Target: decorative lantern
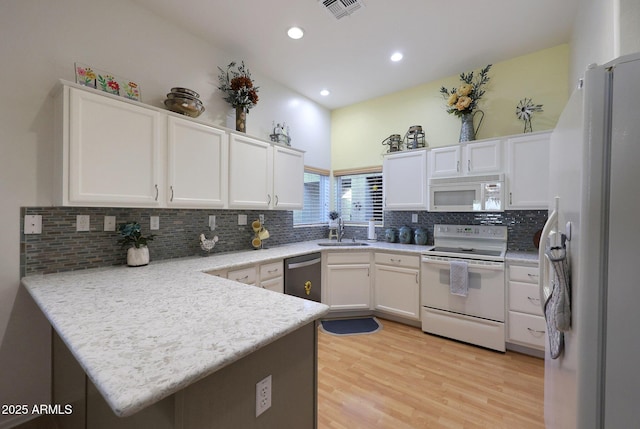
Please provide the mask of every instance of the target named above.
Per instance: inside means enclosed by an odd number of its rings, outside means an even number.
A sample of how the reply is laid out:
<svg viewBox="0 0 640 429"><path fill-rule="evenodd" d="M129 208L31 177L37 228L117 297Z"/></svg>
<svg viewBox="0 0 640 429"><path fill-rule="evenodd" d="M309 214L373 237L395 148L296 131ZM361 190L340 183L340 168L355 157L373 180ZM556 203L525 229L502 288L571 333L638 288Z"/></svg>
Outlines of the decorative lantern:
<svg viewBox="0 0 640 429"><path fill-rule="evenodd" d="M402 149L402 139L400 135L398 134L392 134L384 140L383 139L382 145L386 145L389 146L387 153L399 151L403 150Z"/></svg>
<svg viewBox="0 0 640 429"><path fill-rule="evenodd" d="M422 126L418 125L410 126L404 138L404 142L405 146L408 150L411 149L423 148L426 147L425 134L422 129Z"/></svg>

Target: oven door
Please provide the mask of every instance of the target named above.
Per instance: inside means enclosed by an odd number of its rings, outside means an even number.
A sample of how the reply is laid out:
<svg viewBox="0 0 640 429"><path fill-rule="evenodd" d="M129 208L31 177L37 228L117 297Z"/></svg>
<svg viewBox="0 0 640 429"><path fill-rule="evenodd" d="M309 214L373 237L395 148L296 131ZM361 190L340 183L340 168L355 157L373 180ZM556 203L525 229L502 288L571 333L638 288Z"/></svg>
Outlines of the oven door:
<svg viewBox="0 0 640 429"><path fill-rule="evenodd" d="M423 255L422 260L421 301L422 305L431 308L500 322L504 322L505 316L505 304L504 262L470 260L464 259L468 264L468 296L455 295L450 293L450 260L462 260L453 258Z"/></svg>

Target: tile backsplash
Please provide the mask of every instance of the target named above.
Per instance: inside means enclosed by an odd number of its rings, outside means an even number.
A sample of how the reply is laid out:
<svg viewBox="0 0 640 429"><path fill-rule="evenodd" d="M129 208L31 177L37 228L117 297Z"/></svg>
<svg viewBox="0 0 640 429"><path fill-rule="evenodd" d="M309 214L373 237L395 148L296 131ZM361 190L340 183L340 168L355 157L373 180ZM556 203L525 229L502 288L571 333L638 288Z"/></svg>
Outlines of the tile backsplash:
<svg viewBox="0 0 640 429"><path fill-rule="evenodd" d="M117 224L130 221L140 222L144 234L154 233L157 237L149 244L151 261L192 256L213 256L217 253L252 249L251 242L253 235L250 222L265 214L265 226L269 231L271 237L264 242L267 247L307 240L323 239L328 236L328 226L293 227L293 211L267 211L183 209L104 208L70 207L23 207L20 219L27 215L42 215L42 234L24 236L21 224L21 275L41 274L126 264L126 251L118 246L119 232L104 232L104 216L115 216ZM413 228L422 227L429 232L429 244L433 244L433 224L504 225L508 227L508 250L534 250L533 237L536 231L542 228L547 216L547 210L519 211L499 213L445 213L390 211L385 212L384 227L375 228L379 238L383 237L385 228L407 225ZM367 239L367 226L346 226L345 238ZM216 234L219 239L211 253L201 250L198 238L202 232L209 238ZM76 215L90 215L90 232L76 232ZM159 231L150 231L150 216L159 216ZM212 232L208 227L209 215L216 215L216 230ZM247 214L247 225L238 225L239 214ZM418 213L418 223L411 223L411 213Z"/></svg>
<svg viewBox="0 0 640 429"><path fill-rule="evenodd" d="M21 220L26 215L42 215L42 234L24 236L21 224L21 275L40 274L126 264L126 250L120 248L117 242L120 237L119 232L104 232L104 216L115 216L117 224L132 221L139 221L144 235L152 233L156 236L149 245L151 261L200 255L209 256L217 253L252 249L251 240L255 236L250 224L263 213L265 217L265 225L271 236L263 243L266 247L307 240L321 239L328 236L328 227L293 227L293 211L267 211L183 209L103 208L69 207L22 207ZM210 254L200 249L199 236L202 232L209 238L217 235L219 240ZM76 215L90 215L90 232L76 232ZM159 216L159 231L150 231L150 216ZM211 232L208 227L209 215L216 215L216 230ZM238 225L238 214L247 214L247 225Z"/></svg>

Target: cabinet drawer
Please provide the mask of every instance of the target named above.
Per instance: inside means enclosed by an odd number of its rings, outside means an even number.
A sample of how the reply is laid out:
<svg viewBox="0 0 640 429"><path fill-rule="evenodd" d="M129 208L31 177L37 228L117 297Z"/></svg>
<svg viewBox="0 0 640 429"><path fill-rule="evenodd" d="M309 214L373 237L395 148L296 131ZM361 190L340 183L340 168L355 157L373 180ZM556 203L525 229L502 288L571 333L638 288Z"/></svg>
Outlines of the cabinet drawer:
<svg viewBox="0 0 640 429"><path fill-rule="evenodd" d="M544 349L546 337L545 333L546 327L545 321L543 317L509 311L508 322L508 340L517 342L534 348Z"/></svg>
<svg viewBox="0 0 640 429"><path fill-rule="evenodd" d="M281 293L284 293L284 280L282 276L275 278L261 282L260 286L265 289Z"/></svg>
<svg viewBox="0 0 640 429"><path fill-rule="evenodd" d="M369 263L369 252L329 252L326 256L326 264L348 264Z"/></svg>
<svg viewBox="0 0 640 429"><path fill-rule="evenodd" d="M509 281L509 310L527 313L535 315L543 316L542 307L541 309L538 285L536 284L513 281Z"/></svg>
<svg viewBox="0 0 640 429"><path fill-rule="evenodd" d="M415 255L398 254L384 253L375 253L375 263L395 266L399 266L413 268L419 268L420 262L419 256Z"/></svg>
<svg viewBox="0 0 640 429"><path fill-rule="evenodd" d="M272 263L264 264L260 266L260 277L261 281L283 276L283 261L278 261Z"/></svg>
<svg viewBox="0 0 640 429"><path fill-rule="evenodd" d="M228 279L236 281L247 284L255 284L257 275L257 271L255 266L249 267L231 271L228 272Z"/></svg>
<svg viewBox="0 0 640 429"><path fill-rule="evenodd" d="M539 275L539 271L538 266L529 266L513 265L509 265L509 280L522 281L520 282L538 283Z"/></svg>

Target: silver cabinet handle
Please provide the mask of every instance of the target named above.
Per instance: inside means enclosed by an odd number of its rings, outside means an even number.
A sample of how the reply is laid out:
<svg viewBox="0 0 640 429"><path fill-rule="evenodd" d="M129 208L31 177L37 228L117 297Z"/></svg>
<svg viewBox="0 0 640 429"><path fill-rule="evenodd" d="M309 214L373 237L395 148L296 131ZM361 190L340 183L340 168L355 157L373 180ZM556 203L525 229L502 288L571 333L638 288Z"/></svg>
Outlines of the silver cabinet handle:
<svg viewBox="0 0 640 429"><path fill-rule="evenodd" d="M541 299L528 296L527 299L533 304L537 306L539 305Z"/></svg>
<svg viewBox="0 0 640 429"><path fill-rule="evenodd" d="M527 329L530 333L535 334L543 334L546 332L543 330L535 330L527 327Z"/></svg>
<svg viewBox="0 0 640 429"><path fill-rule="evenodd" d="M401 259L398 259L390 258L390 262L395 263L401 263Z"/></svg>
<svg viewBox="0 0 640 429"><path fill-rule="evenodd" d="M155 184L156 195L155 196L155 201L158 201L159 193L159 189L157 184Z"/></svg>
<svg viewBox="0 0 640 429"><path fill-rule="evenodd" d="M269 274L274 273L276 273L280 270L276 268L277 269L271 270L267 270L267 271Z"/></svg>
<svg viewBox="0 0 640 429"><path fill-rule="evenodd" d="M271 203L271 198L270 194L266 195L268 196L268 205L272 204Z"/></svg>
<svg viewBox="0 0 640 429"><path fill-rule="evenodd" d="M509 204L512 204L512 192L510 192L509 195Z"/></svg>
<svg viewBox="0 0 640 429"><path fill-rule="evenodd" d="M279 195L275 195L275 206L277 206L279 201L278 196Z"/></svg>
<svg viewBox="0 0 640 429"><path fill-rule="evenodd" d="M415 275L416 281L416 283L419 283L418 273L417 271Z"/></svg>
<svg viewBox="0 0 640 429"><path fill-rule="evenodd" d="M237 281L241 281L248 280L249 276L248 275L244 275L246 276L240 278L236 278L233 280Z"/></svg>
<svg viewBox="0 0 640 429"><path fill-rule="evenodd" d="M527 273L527 276L531 278L539 278L539 276L540 275L536 274Z"/></svg>
<svg viewBox="0 0 640 429"><path fill-rule="evenodd" d="M456 171L459 172L460 170L460 161L457 161Z"/></svg>
<svg viewBox="0 0 640 429"><path fill-rule="evenodd" d="M468 163L468 172L472 171L471 170L471 166L470 165L471 161L469 158Z"/></svg>
<svg viewBox="0 0 640 429"><path fill-rule="evenodd" d="M170 200L171 201L173 201L174 197L174 193L173 186L170 186L171 195Z"/></svg>

